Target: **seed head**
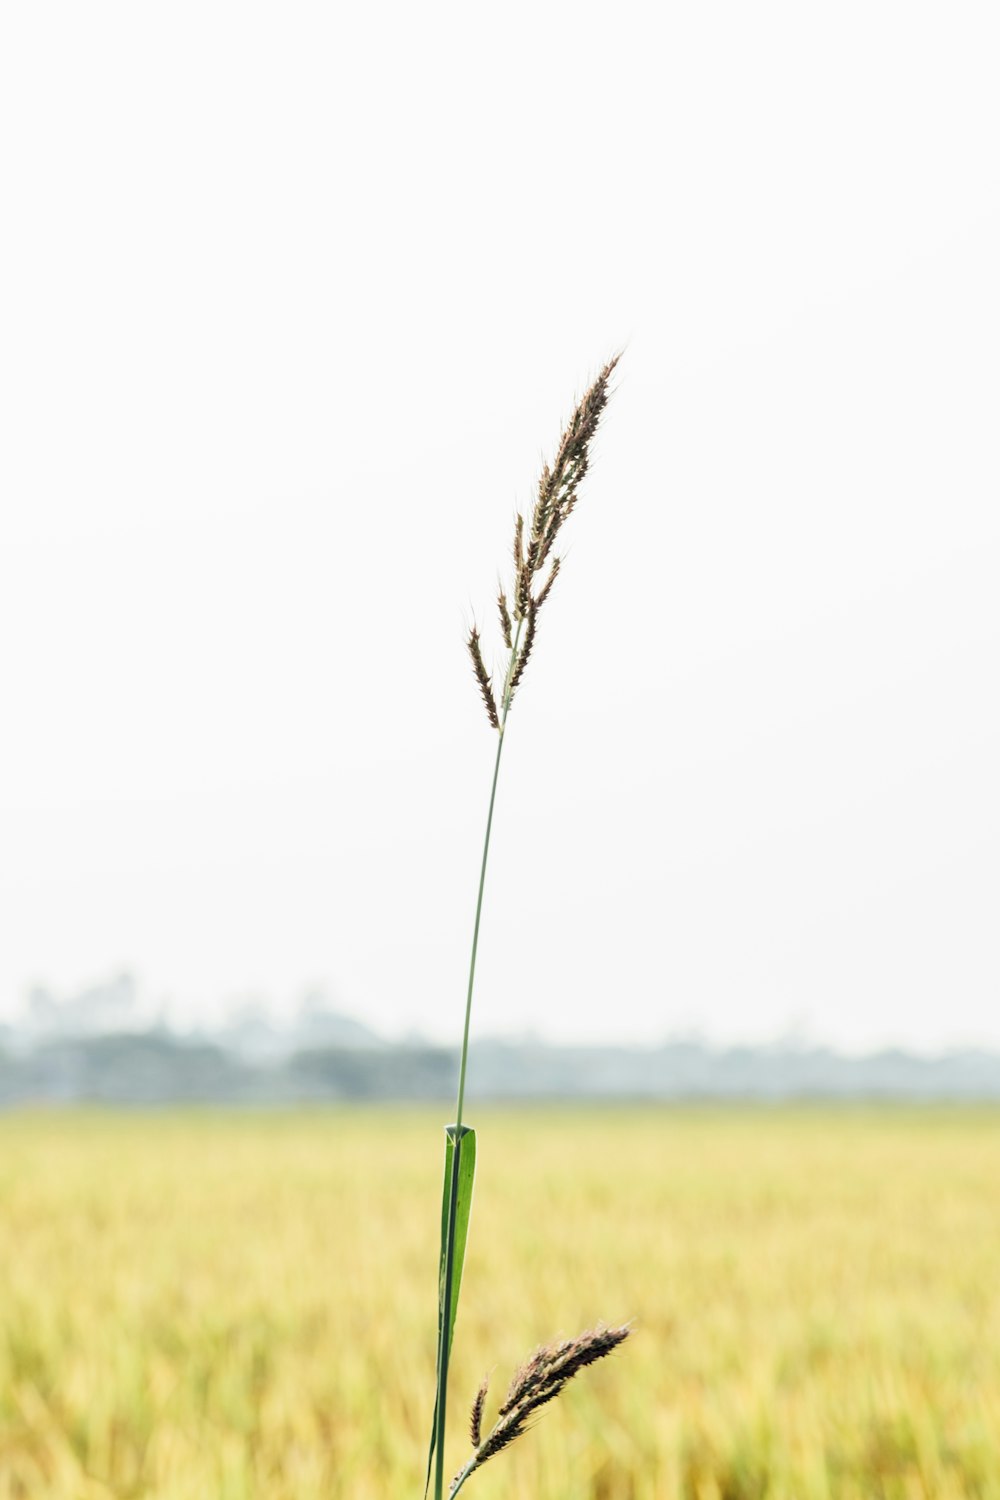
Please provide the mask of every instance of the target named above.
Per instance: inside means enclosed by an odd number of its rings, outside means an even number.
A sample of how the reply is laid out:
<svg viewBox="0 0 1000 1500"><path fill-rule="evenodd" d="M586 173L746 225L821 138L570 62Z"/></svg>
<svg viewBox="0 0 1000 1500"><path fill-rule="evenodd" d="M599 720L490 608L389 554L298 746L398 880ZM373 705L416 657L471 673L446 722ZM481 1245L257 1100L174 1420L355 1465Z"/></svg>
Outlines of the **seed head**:
<svg viewBox="0 0 1000 1500"><path fill-rule="evenodd" d="M529 528L521 511L516 513L513 546L513 578L509 607L507 596L501 587L498 602L501 630L505 648L513 655L506 674L511 690L505 701L508 709L515 689L519 684L533 645L537 610L546 600L560 568L559 558L553 558L549 574L536 595L535 579L548 562L557 535L577 503L579 485L589 469L591 443L610 395L610 380L621 356L617 355L607 362L576 408L561 436L554 462L542 466ZM475 671L492 726L500 728L496 702L482 658L475 629L468 640Z"/></svg>
<svg viewBox="0 0 1000 1500"><path fill-rule="evenodd" d="M631 1334L628 1326L610 1328L599 1326L564 1342L540 1347L515 1373L496 1422L484 1439L480 1432L483 1401L486 1393L486 1382L481 1386L474 1403L472 1428L474 1452L454 1482L452 1487L509 1445L527 1429L530 1417L542 1407L560 1395L570 1380L581 1370L610 1354Z"/></svg>

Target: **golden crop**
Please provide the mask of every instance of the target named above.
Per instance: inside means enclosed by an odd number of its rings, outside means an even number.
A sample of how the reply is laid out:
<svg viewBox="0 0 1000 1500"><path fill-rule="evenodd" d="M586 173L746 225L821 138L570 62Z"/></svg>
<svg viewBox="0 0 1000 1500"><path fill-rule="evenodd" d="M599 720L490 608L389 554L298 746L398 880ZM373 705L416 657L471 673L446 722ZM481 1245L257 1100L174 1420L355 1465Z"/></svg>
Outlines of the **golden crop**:
<svg viewBox="0 0 1000 1500"><path fill-rule="evenodd" d="M540 1417L537 1429L469 1483L480 1500L807 1500L1000 1495L1000 1112L797 1109L472 1111L480 1142L479 1177L454 1355L448 1462L452 1471L466 1455L465 1413L485 1370L494 1370L494 1404L515 1364L539 1342L604 1321L634 1320L635 1338ZM434 1385L436 1272L443 1134L439 1112L376 1110L304 1113L16 1114L0 1122L0 1500L390 1500L420 1500Z"/></svg>

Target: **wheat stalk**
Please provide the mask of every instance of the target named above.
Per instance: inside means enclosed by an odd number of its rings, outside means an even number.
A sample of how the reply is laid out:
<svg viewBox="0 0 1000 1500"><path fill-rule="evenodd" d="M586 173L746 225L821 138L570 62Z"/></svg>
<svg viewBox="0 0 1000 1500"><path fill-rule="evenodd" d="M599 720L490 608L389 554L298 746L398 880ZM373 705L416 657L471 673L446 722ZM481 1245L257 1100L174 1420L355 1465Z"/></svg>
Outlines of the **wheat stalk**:
<svg viewBox="0 0 1000 1500"><path fill-rule="evenodd" d="M442 1215L436 1395L426 1485L434 1471L434 1500L444 1500L444 1443L451 1339L460 1284L475 1162L475 1133L463 1124L471 1013L485 881L500 762L509 713L534 648L539 614L548 600L560 569L560 558L552 552L563 526L577 504L579 487L590 465L590 447L609 397L611 378L620 356L609 359L576 408L562 434L554 460L541 471L529 524L521 512L516 513L513 542L513 573L509 594L500 586L497 601L501 633L508 655L499 696L485 665L477 626L472 625L466 644L489 723L498 736L480 870L465 1009L455 1124L449 1127ZM628 1330L592 1330L563 1346L547 1346L535 1356L542 1382L526 1389L508 1410L503 1410L487 1437L481 1440L481 1420L487 1387L481 1387L472 1413L473 1456L453 1485L452 1494L475 1469L519 1435L531 1411L560 1393L570 1376L620 1343Z"/></svg>

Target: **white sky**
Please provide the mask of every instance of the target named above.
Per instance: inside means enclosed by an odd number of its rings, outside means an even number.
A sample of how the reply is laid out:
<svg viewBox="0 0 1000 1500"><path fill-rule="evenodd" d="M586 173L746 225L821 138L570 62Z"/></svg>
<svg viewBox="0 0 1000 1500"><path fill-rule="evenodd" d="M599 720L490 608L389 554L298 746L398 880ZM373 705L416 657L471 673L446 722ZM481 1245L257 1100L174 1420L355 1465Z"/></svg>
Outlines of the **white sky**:
<svg viewBox="0 0 1000 1500"><path fill-rule="evenodd" d="M149 994L191 1019L251 993L289 1007L311 982L375 1027L457 1040L493 743L462 648L473 610L487 632L513 520L580 389L615 347L628 349L506 745L481 953L475 1032L533 1029L561 1039L652 1038L695 1028L717 1039L770 1038L792 1025L844 1046L1000 1041L1000 483L999 14L991 4L530 5L50 4L5 5L0 23L0 506L0 1014L36 979L66 991L132 966Z"/></svg>

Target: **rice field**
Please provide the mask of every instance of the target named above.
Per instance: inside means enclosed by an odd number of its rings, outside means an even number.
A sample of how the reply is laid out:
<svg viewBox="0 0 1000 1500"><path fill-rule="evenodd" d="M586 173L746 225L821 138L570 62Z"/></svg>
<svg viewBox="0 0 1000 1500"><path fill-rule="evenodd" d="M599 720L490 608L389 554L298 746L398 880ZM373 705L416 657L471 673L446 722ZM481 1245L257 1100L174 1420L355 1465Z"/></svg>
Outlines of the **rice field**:
<svg viewBox="0 0 1000 1500"><path fill-rule="evenodd" d="M448 1468L466 1457L466 1411L484 1371L493 1371L494 1406L517 1362L540 1341L573 1334L598 1320L634 1322L635 1336L620 1353L580 1377L531 1432L469 1482L479 1500L824 1500L828 1497L1000 1496L1000 1111L783 1108L472 1111L480 1136L479 1179L453 1361ZM439 1112L367 1110L306 1113L14 1114L0 1121L0 1500L320 1500L420 1500L433 1393L436 1263L443 1117Z"/></svg>

